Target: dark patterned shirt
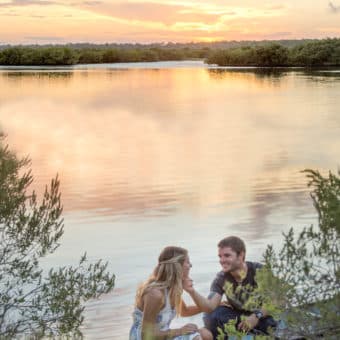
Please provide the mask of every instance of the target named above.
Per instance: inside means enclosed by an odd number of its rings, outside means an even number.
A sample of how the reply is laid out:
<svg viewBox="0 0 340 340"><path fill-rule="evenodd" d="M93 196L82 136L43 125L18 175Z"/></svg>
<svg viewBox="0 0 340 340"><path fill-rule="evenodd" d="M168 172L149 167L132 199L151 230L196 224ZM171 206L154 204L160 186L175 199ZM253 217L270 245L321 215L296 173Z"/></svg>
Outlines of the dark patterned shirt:
<svg viewBox="0 0 340 340"><path fill-rule="evenodd" d="M214 280L211 285L210 291L217 293L222 296L225 294L224 286L228 282L232 283L234 296L226 296L230 305L234 308L241 311L246 311L244 307L243 307L250 295L252 290L257 287L256 281L255 280L256 270L262 267L261 263L254 262L250 262L246 261L247 267L247 274L242 282L238 283L231 274L223 271L219 272ZM241 288L237 287L241 286Z"/></svg>

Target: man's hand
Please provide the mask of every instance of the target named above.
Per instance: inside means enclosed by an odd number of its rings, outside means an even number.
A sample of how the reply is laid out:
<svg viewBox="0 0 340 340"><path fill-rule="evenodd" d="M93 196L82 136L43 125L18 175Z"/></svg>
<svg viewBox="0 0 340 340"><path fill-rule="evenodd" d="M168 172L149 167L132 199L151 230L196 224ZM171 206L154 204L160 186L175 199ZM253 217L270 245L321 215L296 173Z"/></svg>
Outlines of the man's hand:
<svg viewBox="0 0 340 340"><path fill-rule="evenodd" d="M190 324L187 324L180 328L180 335L184 335L193 333L198 331L198 328L196 324L188 323Z"/></svg>
<svg viewBox="0 0 340 340"><path fill-rule="evenodd" d="M189 294L194 292L193 281L190 277L186 277L188 278L184 278L182 282L183 289L188 293L189 293Z"/></svg>
<svg viewBox="0 0 340 340"><path fill-rule="evenodd" d="M243 331L247 332L253 329L257 325L259 321L257 317L253 314L252 314L246 318L247 319L241 321L238 326L238 329Z"/></svg>
<svg viewBox="0 0 340 340"><path fill-rule="evenodd" d="M230 302L226 301L222 301L220 304L220 306L223 306L233 309L233 306L228 303Z"/></svg>

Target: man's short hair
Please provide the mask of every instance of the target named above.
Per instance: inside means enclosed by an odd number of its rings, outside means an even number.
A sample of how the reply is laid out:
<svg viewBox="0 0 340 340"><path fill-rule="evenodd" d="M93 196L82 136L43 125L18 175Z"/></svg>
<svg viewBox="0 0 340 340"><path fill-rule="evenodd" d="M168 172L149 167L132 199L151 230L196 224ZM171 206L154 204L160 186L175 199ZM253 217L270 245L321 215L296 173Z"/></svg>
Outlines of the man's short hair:
<svg viewBox="0 0 340 340"><path fill-rule="evenodd" d="M220 248L229 247L235 252L236 252L238 256L241 252L247 253L246 252L246 247L244 241L238 237L234 236L230 236L223 239L218 243L218 247Z"/></svg>

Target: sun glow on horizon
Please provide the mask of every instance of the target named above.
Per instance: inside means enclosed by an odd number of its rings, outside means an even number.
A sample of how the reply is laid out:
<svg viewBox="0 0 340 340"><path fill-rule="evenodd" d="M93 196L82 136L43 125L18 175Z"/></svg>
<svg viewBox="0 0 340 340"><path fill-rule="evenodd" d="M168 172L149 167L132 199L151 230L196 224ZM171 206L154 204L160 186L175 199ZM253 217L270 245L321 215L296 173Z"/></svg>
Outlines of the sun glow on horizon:
<svg viewBox="0 0 340 340"><path fill-rule="evenodd" d="M224 38L220 37L198 37L196 41L197 42L202 42L211 43L220 41Z"/></svg>

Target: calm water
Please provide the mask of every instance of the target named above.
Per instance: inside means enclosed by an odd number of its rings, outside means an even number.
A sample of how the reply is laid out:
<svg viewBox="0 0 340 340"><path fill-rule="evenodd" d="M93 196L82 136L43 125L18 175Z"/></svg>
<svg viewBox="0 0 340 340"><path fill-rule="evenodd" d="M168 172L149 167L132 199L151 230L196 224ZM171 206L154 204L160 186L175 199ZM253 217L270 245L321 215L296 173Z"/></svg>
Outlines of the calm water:
<svg viewBox="0 0 340 340"><path fill-rule="evenodd" d="M110 262L110 269L118 276L114 293L88 304L86 321L83 330L87 338L126 339L131 321L131 314L136 286L149 275L163 246L172 244L188 247L193 264L192 276L199 291L206 295L218 266L216 252L217 240L234 233L244 238L248 246L248 259L260 260L266 244L273 243L278 246L281 242L281 233L292 226L299 228L315 222L315 215L306 187L306 181L300 169L316 168L323 172L337 169L340 163L340 71L309 72L298 70L260 73L253 69L222 69L208 68L201 62L124 64L52 69L0 69L0 127L8 135L7 141L18 154L31 156L35 179L34 187L39 193L55 174L59 174L64 207L65 231L60 249L42 262L45 268L57 265L75 264L86 249L91 260L102 258ZM177 325L188 321L176 320ZM201 322L197 316L194 321Z"/></svg>

